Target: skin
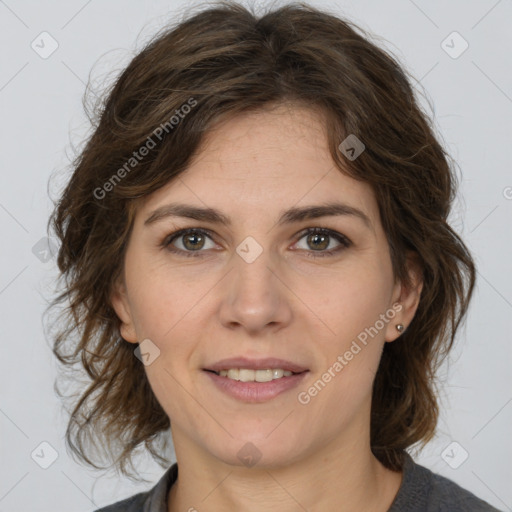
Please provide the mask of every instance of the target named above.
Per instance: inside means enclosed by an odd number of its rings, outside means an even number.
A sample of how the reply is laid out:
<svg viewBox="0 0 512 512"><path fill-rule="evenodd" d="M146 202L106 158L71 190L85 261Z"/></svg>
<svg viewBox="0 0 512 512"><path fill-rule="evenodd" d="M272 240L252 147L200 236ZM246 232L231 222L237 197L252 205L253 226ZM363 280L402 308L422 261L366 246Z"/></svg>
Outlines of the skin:
<svg viewBox="0 0 512 512"><path fill-rule="evenodd" d="M145 370L155 395L170 418L172 435L179 467L179 479L169 492L169 512L234 510L255 511L387 511L400 487L402 474L386 469L370 451L370 423L371 389L384 344L400 337L395 324L410 324L418 305L422 286L419 270L408 260L413 285L407 287L394 279L388 246L373 192L368 184L351 179L336 168L328 152L324 123L319 113L298 106L281 105L274 109L244 114L218 124L204 141L201 150L184 173L151 195L138 210L126 254L123 281L117 284L111 301L122 322L120 335L131 344L149 338L161 352ZM300 386L263 403L251 404L231 398L215 387L202 368L219 360L236 356L253 358L276 357L293 361L310 369ZM307 404L298 403L297 393L308 389L348 349L356 336L399 302L403 306L355 357ZM331 216L279 226L276 221L283 210L296 206L316 205L338 200L364 211L371 221L370 228L355 215ZM173 216L144 227L144 221L156 208L172 202L219 209L233 220L231 227ZM198 245L203 257L186 257L160 245L173 232L188 227L210 229L214 235ZM345 248L332 236L324 246L300 232L309 227L326 228L345 235L353 243ZM264 250L254 262L248 263L235 252L238 245L250 235ZM262 453L257 465L246 467L237 456L238 451L249 441ZM180 236L169 247L193 253L197 239ZM308 258L339 246L341 250L331 256Z"/></svg>

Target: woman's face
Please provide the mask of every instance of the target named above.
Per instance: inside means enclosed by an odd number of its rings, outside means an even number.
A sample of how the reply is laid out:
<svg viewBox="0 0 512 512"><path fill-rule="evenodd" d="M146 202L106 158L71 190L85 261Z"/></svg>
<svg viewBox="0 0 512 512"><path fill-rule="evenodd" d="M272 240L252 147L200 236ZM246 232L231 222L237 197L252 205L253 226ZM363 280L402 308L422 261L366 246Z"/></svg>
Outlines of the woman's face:
<svg viewBox="0 0 512 512"><path fill-rule="evenodd" d="M370 187L339 172L329 154L322 119L311 110L280 107L276 110L245 114L217 126L185 173L150 196L137 213L126 255L124 282L113 296L113 304L122 321L121 333L126 341L141 343L146 373L155 395L169 417L178 456L180 447L187 446L198 454L237 465L258 463L270 467L304 459L311 455L368 442L372 385L384 344L398 337L397 323L408 325L414 314L420 290L407 290L394 280L387 241L380 222L377 203ZM232 370L227 377L207 370L220 369ZM327 205L338 205L330 215L320 210ZM172 234L185 228L192 231L172 238ZM239 369L261 369L257 372L238 371L238 380L233 380ZM295 371L291 376L279 372L287 367ZM229 358L244 358L248 361L221 362Z"/></svg>

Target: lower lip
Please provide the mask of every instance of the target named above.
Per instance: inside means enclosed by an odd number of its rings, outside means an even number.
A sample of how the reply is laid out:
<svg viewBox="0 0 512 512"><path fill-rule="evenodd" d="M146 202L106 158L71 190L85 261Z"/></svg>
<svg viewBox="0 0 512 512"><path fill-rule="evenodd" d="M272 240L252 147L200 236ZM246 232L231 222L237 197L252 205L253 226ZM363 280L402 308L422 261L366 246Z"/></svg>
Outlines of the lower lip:
<svg viewBox="0 0 512 512"><path fill-rule="evenodd" d="M204 371L219 389L234 398L242 401L254 403L260 403L270 400L283 393L297 387L304 378L308 371L277 379L267 382L246 382L238 381L225 377L221 376L209 371Z"/></svg>

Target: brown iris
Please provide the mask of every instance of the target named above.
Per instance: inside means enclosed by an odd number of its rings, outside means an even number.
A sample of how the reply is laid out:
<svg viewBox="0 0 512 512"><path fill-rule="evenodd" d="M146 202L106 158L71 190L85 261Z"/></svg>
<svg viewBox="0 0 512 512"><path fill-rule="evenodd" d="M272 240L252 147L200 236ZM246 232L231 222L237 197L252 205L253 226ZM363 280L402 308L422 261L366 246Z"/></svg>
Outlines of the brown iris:
<svg viewBox="0 0 512 512"><path fill-rule="evenodd" d="M329 244L329 235L316 233L313 233L308 236L307 241L308 245L315 248L315 250L321 250L327 248Z"/></svg>
<svg viewBox="0 0 512 512"><path fill-rule="evenodd" d="M201 249L204 245L205 240L204 236L199 233L190 233L183 236L183 246L190 250L194 250ZM190 246L187 242L191 242Z"/></svg>

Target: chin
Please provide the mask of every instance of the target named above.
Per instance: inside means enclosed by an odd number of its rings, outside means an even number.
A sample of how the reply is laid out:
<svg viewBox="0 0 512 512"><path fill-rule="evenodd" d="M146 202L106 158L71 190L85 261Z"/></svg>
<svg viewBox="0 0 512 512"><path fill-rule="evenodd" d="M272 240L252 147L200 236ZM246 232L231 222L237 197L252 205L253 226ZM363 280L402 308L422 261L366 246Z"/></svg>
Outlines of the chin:
<svg viewBox="0 0 512 512"><path fill-rule="evenodd" d="M218 446L210 447L210 453L225 464L232 466L265 469L275 469L279 467L286 467L300 459L303 452L304 447L302 443L292 442L291 438L283 439L278 438L272 439L252 435L244 438L238 438L230 439L229 443L224 443ZM298 447L301 447L301 453L298 453Z"/></svg>

